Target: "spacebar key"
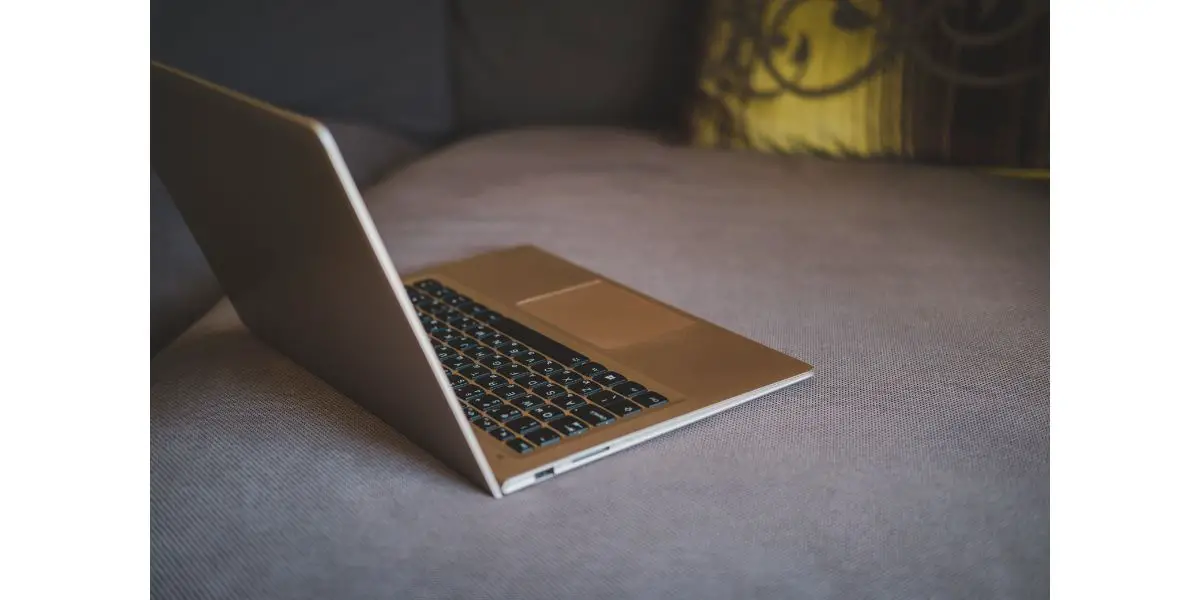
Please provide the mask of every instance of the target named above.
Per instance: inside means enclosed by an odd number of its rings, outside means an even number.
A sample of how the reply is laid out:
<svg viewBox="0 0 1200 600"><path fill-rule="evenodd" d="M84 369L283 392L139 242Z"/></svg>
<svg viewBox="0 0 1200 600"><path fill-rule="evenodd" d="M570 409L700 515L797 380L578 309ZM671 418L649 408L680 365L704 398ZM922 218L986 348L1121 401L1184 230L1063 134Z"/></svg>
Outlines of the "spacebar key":
<svg viewBox="0 0 1200 600"><path fill-rule="evenodd" d="M521 324L506 317L501 318L488 324L495 328L495 329L556 361L572 367L588 362L589 358Z"/></svg>

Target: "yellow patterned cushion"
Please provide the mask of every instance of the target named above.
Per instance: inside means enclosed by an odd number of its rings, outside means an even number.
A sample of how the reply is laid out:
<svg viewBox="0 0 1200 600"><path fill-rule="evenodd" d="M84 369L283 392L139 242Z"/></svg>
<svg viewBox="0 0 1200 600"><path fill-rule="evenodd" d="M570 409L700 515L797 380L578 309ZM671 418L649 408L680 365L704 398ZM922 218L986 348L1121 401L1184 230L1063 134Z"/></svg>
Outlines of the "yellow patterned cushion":
<svg viewBox="0 0 1200 600"><path fill-rule="evenodd" d="M919 0L882 2L875 0L719 0L713 3L697 99L691 111L692 140L696 145L840 157L887 157L983 167L1004 167L1006 173L1049 173L1048 5L1042 0L1000 3L986 0Z"/></svg>

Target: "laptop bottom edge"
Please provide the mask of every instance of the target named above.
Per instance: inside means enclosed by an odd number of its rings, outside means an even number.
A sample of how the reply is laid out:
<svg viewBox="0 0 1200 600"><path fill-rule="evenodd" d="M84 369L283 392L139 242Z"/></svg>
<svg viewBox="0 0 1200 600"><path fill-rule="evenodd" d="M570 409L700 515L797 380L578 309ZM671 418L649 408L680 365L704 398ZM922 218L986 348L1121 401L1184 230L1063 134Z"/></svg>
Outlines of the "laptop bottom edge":
<svg viewBox="0 0 1200 600"><path fill-rule="evenodd" d="M771 384L705 407L611 441L598 448L589 448L556 461L506 479L501 486L501 494L508 495L549 479L632 447L636 445L755 399L798 383L812 376L814 371L810 370L800 375Z"/></svg>

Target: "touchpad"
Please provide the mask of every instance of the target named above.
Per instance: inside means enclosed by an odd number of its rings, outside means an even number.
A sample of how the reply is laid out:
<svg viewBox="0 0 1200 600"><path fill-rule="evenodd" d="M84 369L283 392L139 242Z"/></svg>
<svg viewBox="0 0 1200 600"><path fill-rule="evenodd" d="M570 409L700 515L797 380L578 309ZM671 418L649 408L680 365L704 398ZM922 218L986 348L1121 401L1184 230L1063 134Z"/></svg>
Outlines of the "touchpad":
<svg viewBox="0 0 1200 600"><path fill-rule="evenodd" d="M605 281L597 280L591 282L521 301L517 305L527 313L603 349L617 349L637 344L686 327L695 321Z"/></svg>

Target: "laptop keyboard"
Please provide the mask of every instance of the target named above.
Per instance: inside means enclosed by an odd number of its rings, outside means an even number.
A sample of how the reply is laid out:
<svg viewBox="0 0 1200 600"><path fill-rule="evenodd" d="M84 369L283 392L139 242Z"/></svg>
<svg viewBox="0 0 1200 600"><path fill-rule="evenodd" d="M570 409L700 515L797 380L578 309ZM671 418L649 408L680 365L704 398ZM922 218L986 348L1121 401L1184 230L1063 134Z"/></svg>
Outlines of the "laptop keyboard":
<svg viewBox="0 0 1200 600"><path fill-rule="evenodd" d="M561 441L668 404L667 398L563 345L476 302L431 278L405 286L469 422L522 455Z"/></svg>

